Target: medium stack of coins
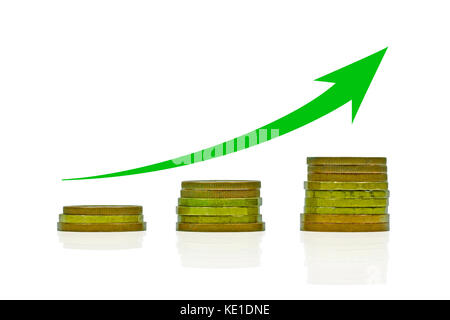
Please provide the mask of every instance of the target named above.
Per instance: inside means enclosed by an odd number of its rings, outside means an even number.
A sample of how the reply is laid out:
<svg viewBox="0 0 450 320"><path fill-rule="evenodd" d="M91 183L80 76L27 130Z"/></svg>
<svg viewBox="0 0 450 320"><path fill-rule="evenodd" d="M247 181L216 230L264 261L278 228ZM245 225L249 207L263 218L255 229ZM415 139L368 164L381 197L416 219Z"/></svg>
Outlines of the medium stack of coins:
<svg viewBox="0 0 450 320"><path fill-rule="evenodd" d="M113 232L136 231L142 231L146 230L146 224L144 220L142 212L143 210L141 206L113 205L90 205L86 206L67 206L63 207L63 214L60 214L59 218L59 222L57 227L59 231L88 232Z"/></svg>
<svg viewBox="0 0 450 320"><path fill-rule="evenodd" d="M177 212L178 216L177 231L212 232L239 232L264 231L265 227L260 214L260 207L262 203L260 196L260 189L261 185L260 181L228 180L209 180L205 181L186 181L182 182L181 196L178 200Z"/></svg>
<svg viewBox="0 0 450 320"><path fill-rule="evenodd" d="M308 179L305 183L306 194L304 212L301 216L301 230L306 231L339 232L366 232L389 231L388 199L389 195L387 179L387 173L386 158L329 157L307 158L308 170Z"/></svg>

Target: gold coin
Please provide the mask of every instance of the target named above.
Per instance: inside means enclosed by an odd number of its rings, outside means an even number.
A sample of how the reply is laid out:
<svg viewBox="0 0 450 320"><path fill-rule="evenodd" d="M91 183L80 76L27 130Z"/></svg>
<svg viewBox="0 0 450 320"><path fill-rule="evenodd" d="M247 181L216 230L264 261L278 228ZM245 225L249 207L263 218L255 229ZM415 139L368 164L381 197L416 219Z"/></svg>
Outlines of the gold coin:
<svg viewBox="0 0 450 320"><path fill-rule="evenodd" d="M387 182L387 173L371 173L363 174L365 173L357 174L348 173L342 174L308 173L308 181L326 181L349 182Z"/></svg>
<svg viewBox="0 0 450 320"><path fill-rule="evenodd" d="M321 214L325 215L330 214L334 215L341 214L348 214L353 215L360 214L367 215L384 214L388 213L387 207L329 207L312 207L304 206L304 213L315 214Z"/></svg>
<svg viewBox="0 0 450 320"><path fill-rule="evenodd" d="M204 232L243 232L264 231L265 229L265 223L255 223L233 224L199 224L181 223L177 223L177 231L181 231Z"/></svg>
<svg viewBox="0 0 450 320"><path fill-rule="evenodd" d="M204 215L219 216L217 215L224 216L222 215L229 216L257 215L260 213L259 207L197 207L177 206L177 214L182 215L190 215L199 216Z"/></svg>
<svg viewBox="0 0 450 320"><path fill-rule="evenodd" d="M212 224L227 224L255 223L262 222L262 215L231 216L204 216L182 215L178 215L178 222L183 223L189 223Z"/></svg>
<svg viewBox="0 0 450 320"><path fill-rule="evenodd" d="M388 182L319 182L305 181L304 186L306 190L367 190L388 190Z"/></svg>
<svg viewBox="0 0 450 320"><path fill-rule="evenodd" d="M309 214L301 214L301 222L310 223L362 223L360 224L369 223L389 223L389 215L385 214L371 215L352 215L348 214L338 215L331 215Z"/></svg>
<svg viewBox="0 0 450 320"><path fill-rule="evenodd" d="M72 215L60 214L59 217L59 222L68 223L143 223L143 215Z"/></svg>
<svg viewBox="0 0 450 320"><path fill-rule="evenodd" d="M63 207L63 213L70 215L140 215L143 211L142 206L128 205L83 205L81 206L67 206Z"/></svg>
<svg viewBox="0 0 450 320"><path fill-rule="evenodd" d="M340 198L385 198L389 197L389 191L385 190L365 191L340 191L342 190L336 191L327 191L323 190L319 191L315 191L305 190L305 194L307 198L331 198L335 199Z"/></svg>
<svg viewBox="0 0 450 320"><path fill-rule="evenodd" d="M354 224L340 223L336 224L318 223L301 223L301 230L304 231L329 232L376 232L389 231L389 223L376 223L368 224L370 223L358 224Z"/></svg>
<svg viewBox="0 0 450 320"><path fill-rule="evenodd" d="M205 207L254 207L262 205L262 198L232 198L230 199L224 198L180 198L178 200L178 205L182 206Z"/></svg>
<svg viewBox="0 0 450 320"><path fill-rule="evenodd" d="M195 181L182 181L182 189L193 189L214 190L224 190L257 189L261 188L261 181L245 180L199 180Z"/></svg>
<svg viewBox="0 0 450 320"><path fill-rule="evenodd" d="M68 223L58 222L58 231L84 232L114 232L137 231L146 231L146 223L112 223L106 224L108 223L93 224L87 223L89 224Z"/></svg>
<svg viewBox="0 0 450 320"><path fill-rule="evenodd" d="M331 199L317 198L305 198L305 206L310 207L388 207L388 198L353 198L355 199L349 198Z"/></svg>
<svg viewBox="0 0 450 320"><path fill-rule="evenodd" d="M201 190L181 189L181 197L184 198L256 198L260 197L260 189L246 190Z"/></svg>
<svg viewBox="0 0 450 320"><path fill-rule="evenodd" d="M314 166L310 165L308 168L308 173L387 173L387 166L383 165L357 165L335 166L337 165L332 166L328 165L318 166Z"/></svg>
<svg viewBox="0 0 450 320"><path fill-rule="evenodd" d="M307 157L307 164L312 165L386 165L387 162L385 157Z"/></svg>

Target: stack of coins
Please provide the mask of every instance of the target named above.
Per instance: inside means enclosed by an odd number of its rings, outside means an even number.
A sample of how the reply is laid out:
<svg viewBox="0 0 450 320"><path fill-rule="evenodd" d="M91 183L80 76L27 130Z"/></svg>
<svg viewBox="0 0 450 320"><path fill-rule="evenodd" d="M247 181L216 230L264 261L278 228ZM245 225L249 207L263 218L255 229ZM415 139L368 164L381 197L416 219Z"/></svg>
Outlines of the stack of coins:
<svg viewBox="0 0 450 320"><path fill-rule="evenodd" d="M386 158L342 157L307 158L308 170L308 179L305 183L306 194L304 212L301 216L301 230L306 231L339 232L366 232L389 231L388 199L389 195L387 179L387 173Z"/></svg>
<svg viewBox="0 0 450 320"><path fill-rule="evenodd" d="M63 214L60 214L59 218L59 222L57 227L59 231L88 232L113 232L136 231L142 231L146 230L146 224L144 220L142 212L143 210L141 206L113 205L90 205L86 206L67 206L63 207Z"/></svg>
<svg viewBox="0 0 450 320"><path fill-rule="evenodd" d="M182 182L181 196L178 200L177 212L178 216L177 231L212 232L239 232L264 231L265 226L260 215L260 207L262 203L260 196L260 189L261 185L260 181L230 180L209 180L205 181L186 181Z"/></svg>

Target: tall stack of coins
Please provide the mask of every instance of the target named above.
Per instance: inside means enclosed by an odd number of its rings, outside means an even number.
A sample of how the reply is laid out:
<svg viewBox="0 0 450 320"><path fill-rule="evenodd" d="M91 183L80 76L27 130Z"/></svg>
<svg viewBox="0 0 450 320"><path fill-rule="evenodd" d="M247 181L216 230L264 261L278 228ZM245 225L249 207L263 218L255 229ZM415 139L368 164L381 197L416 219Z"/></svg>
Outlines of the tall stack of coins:
<svg viewBox="0 0 450 320"><path fill-rule="evenodd" d="M261 181L231 180L205 180L203 181L183 181L182 184L181 196L178 200L177 212L178 216L177 231L212 232L240 232L263 231L265 227L260 214L260 207L262 203L260 196Z"/></svg>
<svg viewBox="0 0 450 320"><path fill-rule="evenodd" d="M142 231L146 230L146 224L143 217L143 208L140 206L114 205L89 205L85 206L67 206L63 207L63 214L59 214L59 222L57 227L59 231L88 232L113 232L136 231Z"/></svg>
<svg viewBox="0 0 450 320"><path fill-rule="evenodd" d="M366 232L389 231L388 199L389 195L387 179L387 173L386 158L344 157L318 157L316 158L307 158L308 170L308 179L305 183L306 194L304 212L301 216L301 230L306 231L341 232Z"/></svg>

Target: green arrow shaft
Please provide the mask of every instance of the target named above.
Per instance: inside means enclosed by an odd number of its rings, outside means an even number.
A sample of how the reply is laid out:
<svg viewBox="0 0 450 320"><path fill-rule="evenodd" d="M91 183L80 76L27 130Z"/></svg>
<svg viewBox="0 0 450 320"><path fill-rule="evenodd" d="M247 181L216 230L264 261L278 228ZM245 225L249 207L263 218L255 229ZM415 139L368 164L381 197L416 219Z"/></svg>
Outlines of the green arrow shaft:
<svg viewBox="0 0 450 320"><path fill-rule="evenodd" d="M285 116L249 133L206 149L201 150L184 156L138 168L100 175L91 176L79 178L63 179L66 180L77 180L94 179L132 175L151 172L173 168L207 160L242 150L268 141L297 129L335 110L350 100L339 93L338 84L333 86L316 98L302 107ZM213 152L221 148L224 152ZM253 137L257 137L252 141L248 141ZM207 157L203 156L208 153ZM238 142L241 141L241 146Z"/></svg>
<svg viewBox="0 0 450 320"><path fill-rule="evenodd" d="M336 84L319 96L302 107L279 119L272 122L261 128L262 129L279 129L279 136L283 135L301 127L322 117L335 110L351 100L351 98L342 94L337 84Z"/></svg>

